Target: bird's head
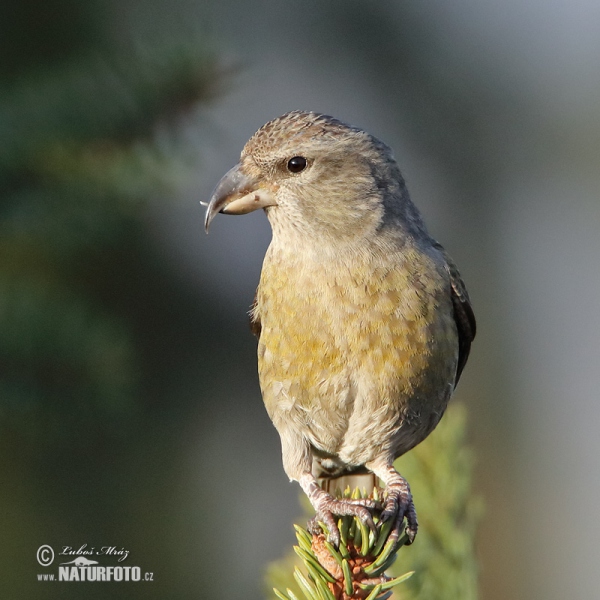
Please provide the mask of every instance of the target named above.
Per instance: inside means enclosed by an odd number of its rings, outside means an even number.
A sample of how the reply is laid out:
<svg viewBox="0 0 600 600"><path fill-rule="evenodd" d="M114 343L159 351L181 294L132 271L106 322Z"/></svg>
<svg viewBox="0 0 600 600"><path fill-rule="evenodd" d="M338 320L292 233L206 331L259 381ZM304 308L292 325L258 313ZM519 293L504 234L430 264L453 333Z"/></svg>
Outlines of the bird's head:
<svg viewBox="0 0 600 600"><path fill-rule="evenodd" d="M297 232L314 237L332 236L338 239L357 239L370 235L379 228L388 214L403 211L402 204L410 204L400 172L389 148L371 135L359 129L351 127L331 117L312 112L295 111L274 119L259 129L245 145L239 162L220 181L214 191L206 212L206 230L218 212L226 214L245 214L261 208L265 209L274 231L285 233Z"/></svg>

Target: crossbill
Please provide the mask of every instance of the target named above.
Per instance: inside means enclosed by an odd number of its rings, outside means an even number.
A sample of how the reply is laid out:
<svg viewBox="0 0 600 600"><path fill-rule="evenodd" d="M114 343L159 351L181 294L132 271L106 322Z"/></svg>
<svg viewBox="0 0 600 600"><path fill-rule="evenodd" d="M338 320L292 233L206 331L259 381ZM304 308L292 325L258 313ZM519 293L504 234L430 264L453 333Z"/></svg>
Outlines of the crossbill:
<svg viewBox="0 0 600 600"><path fill-rule="evenodd" d="M317 518L327 524L332 542L340 543L335 516L356 515L373 528L373 501L335 498L317 484L319 478L334 478L353 473L371 472L387 486L380 519L393 519L398 532L406 518L406 532L412 542L419 526L409 484L393 467L394 460L424 440L440 421L465 365L475 333L475 320L467 292L455 265L442 246L430 236L418 210L412 202L392 151L374 136L321 113L294 111L268 122L253 135L242 150L240 161L219 181L206 211L206 229L217 213L242 214L264 208L272 228L272 240L265 255L260 281L251 313L251 324L258 338L258 371L265 407L281 438L283 467L290 480L297 480L315 508Z"/></svg>

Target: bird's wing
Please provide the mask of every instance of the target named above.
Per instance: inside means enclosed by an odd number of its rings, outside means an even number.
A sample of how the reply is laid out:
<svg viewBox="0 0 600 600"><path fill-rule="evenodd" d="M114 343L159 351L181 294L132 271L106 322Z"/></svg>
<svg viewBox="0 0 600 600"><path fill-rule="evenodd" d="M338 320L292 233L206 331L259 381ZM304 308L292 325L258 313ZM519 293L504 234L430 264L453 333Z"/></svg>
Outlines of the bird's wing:
<svg viewBox="0 0 600 600"><path fill-rule="evenodd" d="M476 322L472 306L464 283L457 268L455 263L442 246L436 242L434 245L442 254L445 260L445 267L450 277L451 289L451 297L454 310L454 318L457 326L459 341L459 355L455 383L455 387L458 382L469 355L471 344L476 334Z"/></svg>
<svg viewBox="0 0 600 600"><path fill-rule="evenodd" d="M261 324L260 317L257 310L257 299L256 294L249 313L250 321L250 329L253 334L259 339L260 339L261 332L262 328Z"/></svg>

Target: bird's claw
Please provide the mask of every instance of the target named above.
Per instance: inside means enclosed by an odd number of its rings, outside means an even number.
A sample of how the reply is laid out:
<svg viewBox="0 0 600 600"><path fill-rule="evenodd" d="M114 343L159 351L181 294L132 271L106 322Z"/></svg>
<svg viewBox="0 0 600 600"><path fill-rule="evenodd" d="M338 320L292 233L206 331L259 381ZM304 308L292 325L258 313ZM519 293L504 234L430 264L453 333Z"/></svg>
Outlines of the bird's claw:
<svg viewBox="0 0 600 600"><path fill-rule="evenodd" d="M405 481L401 483L388 485L387 496L383 512L381 514L380 525L391 519L395 519L390 535L390 539L399 539L404 519L406 519L406 525L405 532L408 538L407 545L412 544L416 536L418 529L418 524L416 512L410 490L408 485Z"/></svg>
<svg viewBox="0 0 600 600"><path fill-rule="evenodd" d="M316 516L308 522L308 529L311 534L318 534L322 532L319 522L321 522L327 527L329 534L329 541L335 548L339 548L341 537L335 516L346 516L348 515L357 517L375 533L376 527L370 509L375 509L377 504L375 501L368 499L336 499L330 496L325 498L319 503Z"/></svg>
<svg viewBox="0 0 600 600"><path fill-rule="evenodd" d="M378 513L382 512L384 508L381 502L375 500L370 498L361 498L359 499L345 498L344 501L345 502L362 506L370 510Z"/></svg>

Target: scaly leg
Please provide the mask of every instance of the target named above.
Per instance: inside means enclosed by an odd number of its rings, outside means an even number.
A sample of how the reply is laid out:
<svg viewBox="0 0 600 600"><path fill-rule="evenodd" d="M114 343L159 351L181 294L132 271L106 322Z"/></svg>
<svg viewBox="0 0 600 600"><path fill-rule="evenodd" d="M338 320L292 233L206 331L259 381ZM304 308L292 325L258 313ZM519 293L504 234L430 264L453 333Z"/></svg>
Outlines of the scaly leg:
<svg viewBox="0 0 600 600"><path fill-rule="evenodd" d="M394 526L390 535L398 539L404 519L406 518L406 533L409 539L409 544L413 542L417 533L418 527L418 523L415 509L409 484L394 468L392 464L387 464L383 466L376 464L367 464L367 467L379 477L383 481L386 486L387 495L383 511L381 515L381 522L394 518Z"/></svg>
<svg viewBox="0 0 600 600"><path fill-rule="evenodd" d="M356 516L375 532L375 525L370 510L377 510L377 503L370 499L336 499L319 486L315 477L312 473L312 455L308 441L296 431L284 426L279 426L278 430L280 434L282 443L282 456L284 469L289 478L298 482L314 507L317 514L308 527L315 533L319 532L318 519L326 525L330 534L330 542L338 548L340 541L340 534L334 516L342 516L349 515ZM274 421L277 426L282 424Z"/></svg>
<svg viewBox="0 0 600 600"><path fill-rule="evenodd" d="M340 543L340 533L334 516L344 516L349 515L356 516L372 530L376 529L370 510L376 507L376 503L370 499L336 499L319 487L316 479L311 473L305 472L300 477L298 481L318 514L309 524L312 533L316 533L315 529L318 529L316 521L320 520L326 525L329 531L329 541L337 548Z"/></svg>

